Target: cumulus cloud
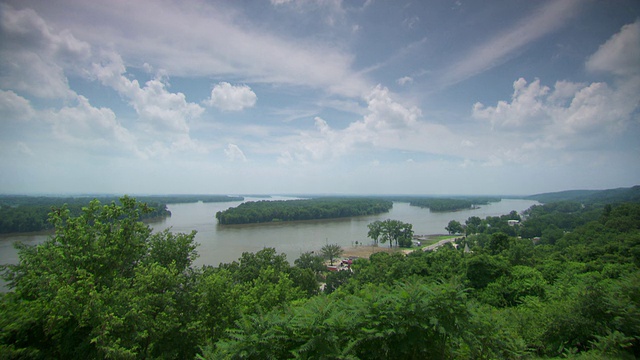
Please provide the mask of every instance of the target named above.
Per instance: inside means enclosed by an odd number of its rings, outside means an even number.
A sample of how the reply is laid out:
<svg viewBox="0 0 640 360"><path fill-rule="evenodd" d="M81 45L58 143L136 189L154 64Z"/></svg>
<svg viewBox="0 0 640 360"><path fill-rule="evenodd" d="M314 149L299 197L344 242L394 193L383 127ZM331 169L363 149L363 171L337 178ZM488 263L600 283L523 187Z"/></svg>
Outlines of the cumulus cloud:
<svg viewBox="0 0 640 360"><path fill-rule="evenodd" d="M616 34L605 43L590 57L586 63L587 70L609 72L621 76L638 76L640 72L640 19L636 22L626 25Z"/></svg>
<svg viewBox="0 0 640 360"><path fill-rule="evenodd" d="M88 149L107 148L107 144L112 143L127 151L141 157L174 151L195 150L203 151L201 147L189 137L189 121L198 117L205 111L200 105L186 101L185 94L169 92L167 73L159 69L157 77L141 85L137 80L131 78L119 53L115 51L94 51L89 43L77 39L70 30L56 31L32 9L17 10L6 4L0 4L2 8L0 15L0 86L4 89L0 95L0 110L7 120L22 120L34 118L36 114L51 127L53 136L64 143L76 146L84 146ZM78 94L69 87L68 75L82 76L90 80L97 80L118 92L136 111L138 118L131 128L124 127L110 108L94 108L87 98ZM64 106L60 108L52 107L46 110L37 110L20 94L47 99L64 99ZM144 69L152 70L152 66L145 64Z"/></svg>
<svg viewBox="0 0 640 360"><path fill-rule="evenodd" d="M2 114L2 119L0 124L5 124L9 122L16 121L23 122L33 118L35 112L32 108L30 102L24 98L11 91L0 90L0 114Z"/></svg>
<svg viewBox="0 0 640 360"><path fill-rule="evenodd" d="M431 153L444 153L452 151L458 151L460 140L444 126L420 120L423 114L419 108L402 104L395 100L388 88L376 85L364 99L367 103L367 110L363 117L351 123L343 129L332 128L327 120L319 117L314 118L314 131L302 131L298 136L288 140L289 147L280 153L279 162L283 164L289 164L293 162L308 162L334 159L346 156L353 156L356 151L366 153L374 149L378 151L382 149L401 150Z"/></svg>
<svg viewBox="0 0 640 360"><path fill-rule="evenodd" d="M543 86L538 78L529 84L523 77L513 83L514 90L510 101L500 101L494 106L486 106L479 102L473 105L472 114L476 119L488 121L496 132L509 132L509 137L517 137L520 142L519 146L510 148L511 154L519 154L534 153L543 149L574 149L578 150L593 149L622 135L632 122L640 103L640 39L640 21L624 26L606 42L587 60L585 65L588 70L612 74L616 80L614 86L603 82L596 82L589 84L566 81L557 81L553 87Z"/></svg>
<svg viewBox="0 0 640 360"><path fill-rule="evenodd" d="M556 148L569 146L573 143L595 138L612 133L618 133L625 127L638 103L629 102L626 92L612 89L605 83L600 82L587 85L564 82L557 82L553 89L541 85L538 79L528 84L525 79L521 78L514 82L511 101L499 101L496 106L486 106L481 103L474 104L472 114L475 118L488 121L495 130L502 131L523 132L524 137L536 137L538 143L543 142ZM567 99L559 103L558 99Z"/></svg>
<svg viewBox="0 0 640 360"><path fill-rule="evenodd" d="M131 80L127 77L126 68L119 54L112 52L101 53L101 61L93 63L90 74L105 85L111 87L124 97L135 110L141 121L140 126L148 135L168 142L171 149L177 150L198 148L197 144L190 140L189 134L190 130L189 121L198 117L204 112L204 108L195 103L188 102L185 95L179 92L175 93L168 91L165 79L157 78L147 81L142 87L136 79ZM156 145L154 152L162 152Z"/></svg>
<svg viewBox="0 0 640 360"><path fill-rule="evenodd" d="M212 90L210 98L205 101L205 105L214 106L224 111L239 111L254 106L257 100L256 94L252 91L250 87L246 85L232 85L226 82L219 82Z"/></svg>
<svg viewBox="0 0 640 360"><path fill-rule="evenodd" d="M75 94L69 87L65 71L80 71L76 67L78 63L86 62L91 55L90 45L77 39L68 31L54 32L36 12L30 9L17 10L6 4L0 4L0 87L26 93L37 97L52 99L56 98L69 99L75 97Z"/></svg>
<svg viewBox="0 0 640 360"><path fill-rule="evenodd" d="M546 122L548 115L548 110L541 100L549 94L550 90L548 87L540 85L540 81L538 78L529 85L525 79L521 78L512 83L514 91L510 102L506 101L499 101L495 107L487 107L480 103L475 103L473 107L473 116L479 119L484 119L489 121L493 127L497 126L505 128L520 128L526 126L540 126L542 122Z"/></svg>
<svg viewBox="0 0 640 360"><path fill-rule="evenodd" d="M393 100L388 89L379 85L372 90L367 98L368 107L367 108L369 112L364 118L361 125L370 129L380 129L402 128L413 125L422 114L419 108L414 106L408 107Z"/></svg>
<svg viewBox="0 0 640 360"><path fill-rule="evenodd" d="M74 106L66 106L58 110L51 110L44 112L45 120L51 124L53 131L53 135L67 143L76 146L80 146L87 149L102 149L106 148L115 149L121 148L143 158L145 155L138 151L135 137L117 121L115 113L111 109L93 107L85 97L79 95Z"/></svg>
<svg viewBox="0 0 640 360"><path fill-rule="evenodd" d="M247 159L243 151L235 144L233 144L229 143L227 147L224 151L225 155L229 161L238 161L245 162L248 160Z"/></svg>

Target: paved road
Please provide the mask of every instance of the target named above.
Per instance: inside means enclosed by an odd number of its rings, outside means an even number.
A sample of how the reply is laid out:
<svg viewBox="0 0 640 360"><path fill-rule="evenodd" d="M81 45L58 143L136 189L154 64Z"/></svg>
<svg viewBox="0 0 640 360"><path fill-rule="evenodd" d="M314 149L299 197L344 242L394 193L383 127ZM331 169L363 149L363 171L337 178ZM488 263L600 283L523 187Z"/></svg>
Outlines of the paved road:
<svg viewBox="0 0 640 360"><path fill-rule="evenodd" d="M445 239L438 242L434 244L427 246L423 248L423 251L432 251L445 244L455 242L455 240L458 238L452 238L448 239Z"/></svg>

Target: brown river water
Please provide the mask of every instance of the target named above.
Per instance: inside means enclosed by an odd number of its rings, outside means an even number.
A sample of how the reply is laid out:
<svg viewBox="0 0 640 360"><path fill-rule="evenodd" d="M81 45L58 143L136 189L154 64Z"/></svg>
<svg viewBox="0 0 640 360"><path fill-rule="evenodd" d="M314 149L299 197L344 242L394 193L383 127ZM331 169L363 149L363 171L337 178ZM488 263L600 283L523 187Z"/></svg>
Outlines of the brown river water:
<svg viewBox="0 0 640 360"><path fill-rule="evenodd" d="M485 217L507 214L513 210L522 212L538 202L528 200L504 199L502 201L482 206L478 209L453 212L433 213L426 209L411 206L407 203L395 202L391 212L375 215L341 219L244 225L218 225L215 216L216 212L237 205L241 202L172 204L167 207L172 213L171 217L149 223L155 232L170 228L175 232L186 232L197 231L196 241L200 244L198 248L199 258L195 261L196 265L217 265L230 262L239 258L243 252L255 252L267 247L274 247L278 253L285 253L290 262L298 258L301 253L309 251L316 251L326 244L336 243L346 248L359 243L369 244L367 224L377 220L394 219L413 224L414 234L431 234L446 233L445 228L450 220L456 220L462 223L471 216ZM12 244L17 241L29 244L37 244L47 239L51 234L25 234L21 235L0 236L0 264L15 263L19 260ZM245 201L262 200L261 198L246 198ZM273 197L272 200L287 199L282 197Z"/></svg>

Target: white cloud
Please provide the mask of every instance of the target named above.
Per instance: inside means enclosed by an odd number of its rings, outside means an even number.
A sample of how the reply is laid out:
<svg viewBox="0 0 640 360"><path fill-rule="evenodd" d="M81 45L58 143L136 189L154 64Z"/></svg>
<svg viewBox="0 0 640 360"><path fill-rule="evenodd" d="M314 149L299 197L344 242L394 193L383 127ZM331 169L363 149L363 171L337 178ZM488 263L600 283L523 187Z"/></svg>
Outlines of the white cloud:
<svg viewBox="0 0 640 360"><path fill-rule="evenodd" d="M404 77L397 79L396 81L398 84L404 86L402 85L410 84L413 82L413 78L408 76L404 76Z"/></svg>
<svg viewBox="0 0 640 360"><path fill-rule="evenodd" d="M138 157L146 157L137 148L135 136L132 134L117 121L115 113L111 109L93 107L85 97L79 95L74 106L66 106L58 110L50 110L43 112L44 119L52 126L53 135L68 145L77 146L94 151L111 151L128 153Z"/></svg>
<svg viewBox="0 0 640 360"><path fill-rule="evenodd" d="M75 97L75 93L70 89L64 71L78 71L75 64L88 60L91 54L90 47L87 43L78 40L68 31L54 32L32 9L17 10L6 4L0 4L0 86L5 89L10 89L43 98L58 98L69 99Z"/></svg>
<svg viewBox="0 0 640 360"><path fill-rule="evenodd" d="M224 151L225 155L229 161L237 161L246 162L247 160L246 156L245 155L241 149L235 144L233 144L229 143L227 147Z"/></svg>
<svg viewBox="0 0 640 360"><path fill-rule="evenodd" d="M624 26L621 31L614 35L605 43L599 47L598 51L589 58L586 64L586 68L591 71L600 71L609 72L621 76L638 76L640 73L640 19L635 22Z"/></svg>
<svg viewBox="0 0 640 360"><path fill-rule="evenodd" d="M630 128L640 102L640 30L640 20L632 24L623 26L620 31L603 44L587 61L585 65L588 70L613 74L616 80L614 87L602 81L589 84L560 81L556 82L553 88L541 85L538 79L528 84L522 77L513 83L514 90L511 101L499 101L496 106L486 106L477 102L473 107L473 117L488 121L496 132L515 140L508 148L513 159L522 159L531 160L530 156L540 156L548 149L552 150L562 149L577 151L594 151L604 146L611 147L611 142L624 135L624 130ZM572 152L566 152L563 157L570 162L573 158ZM557 161L559 156L555 156L551 161Z"/></svg>
<svg viewBox="0 0 640 360"><path fill-rule="evenodd" d="M374 87L365 99L367 103L367 111L362 118L351 123L343 129L333 129L326 120L318 117L314 119L315 131L304 131L293 137L288 139L279 159L281 163L290 163L295 161L305 163L329 160L353 156L358 152L366 154L372 151L401 150L429 153L442 153L461 152L460 141L455 134L451 133L446 127L421 120L422 114L421 110L414 106L407 106L393 100L393 96L387 88L380 86Z"/></svg>
<svg viewBox="0 0 640 360"><path fill-rule="evenodd" d="M532 42L560 28L568 18L575 14L582 0L560 0L550 2L546 5L541 7L537 12L519 22L514 26L474 48L469 52L461 56L462 59L444 70L440 81L445 85L454 84L492 68L504 62L511 54Z"/></svg>
<svg viewBox="0 0 640 360"><path fill-rule="evenodd" d="M91 74L105 85L111 87L128 100L129 104L134 108L140 119L140 128L149 136L154 138L156 142L151 153L165 153L169 150L199 149L199 151L204 151L197 143L190 139L189 134L190 130L189 121L198 117L204 112L204 108L195 103L188 102L185 95L179 92L175 93L169 92L164 81L158 78L147 81L142 87L137 80L130 80L126 75L126 68L119 54L112 52L101 53L101 62L92 64ZM167 142L169 147L164 149L157 142Z"/></svg>
<svg viewBox="0 0 640 360"><path fill-rule="evenodd" d="M214 106L224 111L239 111L254 106L257 100L256 94L252 91L250 87L246 85L232 85L226 82L219 82L212 90L210 98L205 101L205 105Z"/></svg>
<svg viewBox="0 0 640 360"><path fill-rule="evenodd" d="M122 57L113 50L94 53L90 44L77 39L70 30L56 31L34 11L30 9L16 10L8 5L1 4L0 25L2 29L0 47L0 85L4 89L0 95L0 111L7 120L14 123L3 126L5 132L11 127L12 134L21 131L20 136L29 136L19 129L14 121L38 118L39 123L34 126L42 126L43 122L52 129L53 136L63 144L84 148L90 151L112 151L115 146L138 157L144 157L176 151L203 151L202 147L189 137L189 121L200 116L205 111L200 105L188 102L184 94L168 92L166 72L158 71L158 78L148 81L141 87L137 80L129 78ZM67 78L68 74L85 77L115 89L135 110L140 119L130 129L124 126L111 109L104 107L94 108L87 98L70 89ZM53 106L45 110L36 110L27 99L15 92L48 99L64 99L64 106L60 108ZM144 68L151 70L151 66L147 64Z"/></svg>
<svg viewBox="0 0 640 360"><path fill-rule="evenodd" d="M266 31L264 27L254 27L228 5L221 3L189 2L158 2L150 0L97 4L79 0L63 0L61 4L36 3L31 4L41 13L54 12L74 34L82 34L83 39L92 43L103 43L118 51L129 63L138 64L148 63L154 67L164 69L173 76L207 76L240 78L249 83L259 82L296 85L325 90L330 93L354 97L359 97L370 88L370 81L352 69L354 55L345 51L343 47L315 39L296 40ZM339 17L341 9L340 1L326 1L316 5L326 11L325 17L330 21ZM63 7L74 8L74 13L63 13L57 10ZM78 21L78 14L82 14L82 21Z"/></svg>
<svg viewBox="0 0 640 360"><path fill-rule="evenodd" d="M556 83L553 89L540 85L540 80L536 80L529 84L522 78L514 82L514 90L511 101L499 101L496 106L486 106L480 103L474 104L472 115L477 119L488 121L498 136L497 141L508 147L500 151L502 158L514 161L530 161L532 156L543 156L546 150L566 149L580 151L590 148L598 148L620 134L629 124L632 115L637 107L639 95L634 98L628 95L625 88L611 88L605 83L599 82L586 85L562 81ZM493 159L490 164L500 164ZM498 140L503 137L507 140Z"/></svg>
<svg viewBox="0 0 640 360"><path fill-rule="evenodd" d="M503 101L499 101L495 107L486 107L479 102L473 105L473 116L480 119L486 119L491 123L492 127L497 126L504 128L520 128L524 126L534 126L538 127L542 125L546 122L548 116L547 112L548 110L540 100L548 95L550 90L548 87L539 85L541 80L537 79L528 85L526 79L520 78L513 83L513 87L514 91L512 95L511 102Z"/></svg>
<svg viewBox="0 0 640 360"><path fill-rule="evenodd" d="M4 124L15 121L22 122L30 120L34 116L34 112L28 100L16 94L12 91L8 91L0 90L0 114L2 114L2 120L0 120L0 124Z"/></svg>
<svg viewBox="0 0 640 360"><path fill-rule="evenodd" d="M375 129L379 130L383 129L404 128L413 125L422 114L419 108L414 106L407 107L393 100L388 89L379 85L372 90L367 99L369 113L364 118L362 125L370 129Z"/></svg>

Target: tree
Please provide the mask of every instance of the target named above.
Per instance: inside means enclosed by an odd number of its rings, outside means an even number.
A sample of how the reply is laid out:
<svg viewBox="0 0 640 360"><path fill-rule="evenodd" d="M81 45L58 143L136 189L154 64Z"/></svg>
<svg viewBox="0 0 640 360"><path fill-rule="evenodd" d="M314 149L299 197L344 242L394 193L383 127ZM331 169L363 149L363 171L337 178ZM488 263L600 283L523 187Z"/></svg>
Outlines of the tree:
<svg viewBox="0 0 640 360"><path fill-rule="evenodd" d="M151 358L162 356L168 358L193 358L198 350L197 343L200 335L193 303L188 300L193 290L193 274L190 263L196 257L194 240L195 233L174 235L164 231L152 236L150 228L138 219L151 209L132 198L122 197L119 204L102 205L96 200L90 202L78 217L72 217L66 206L53 210L49 218L56 231L50 239L36 246L19 245L19 263L6 268L4 277L12 291L1 298L0 314L1 322L0 351L10 358L27 356L38 358Z"/></svg>
<svg viewBox="0 0 640 360"><path fill-rule="evenodd" d="M323 263L323 260L321 256L319 256L312 252L306 252L301 254L299 258L294 261L294 266L304 269L309 269L316 274L325 270L326 269Z"/></svg>
<svg viewBox="0 0 640 360"><path fill-rule="evenodd" d="M325 258L330 260L330 264L333 265L333 260L338 257L342 255L343 251L342 247L341 247L337 244L328 244L324 246L323 246L321 250L322 253Z"/></svg>
<svg viewBox="0 0 640 360"><path fill-rule="evenodd" d="M413 235L412 225L401 221L388 219L384 221L376 221L368 225L369 231L368 236L373 239L375 244L379 242L384 243L389 242L390 247L392 247L395 241L396 246L407 247L411 247Z"/></svg>
<svg viewBox="0 0 640 360"><path fill-rule="evenodd" d="M382 222L378 220L374 222L367 225L369 229L368 233L368 237L372 239L373 240L375 245L377 246L378 244L379 239L382 234Z"/></svg>
<svg viewBox="0 0 640 360"><path fill-rule="evenodd" d="M465 229L466 235L471 235L477 233L482 222L482 221L478 216L473 216L468 218L465 222Z"/></svg>
<svg viewBox="0 0 640 360"><path fill-rule="evenodd" d="M500 232L498 232L491 235L491 238L487 246L488 250L494 255L498 254L505 250L509 248L511 244L511 240L507 234Z"/></svg>
<svg viewBox="0 0 640 360"><path fill-rule="evenodd" d="M449 233L450 234L457 234L462 233L464 229L460 222L459 222L455 220L451 220L445 228Z"/></svg>

